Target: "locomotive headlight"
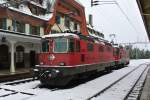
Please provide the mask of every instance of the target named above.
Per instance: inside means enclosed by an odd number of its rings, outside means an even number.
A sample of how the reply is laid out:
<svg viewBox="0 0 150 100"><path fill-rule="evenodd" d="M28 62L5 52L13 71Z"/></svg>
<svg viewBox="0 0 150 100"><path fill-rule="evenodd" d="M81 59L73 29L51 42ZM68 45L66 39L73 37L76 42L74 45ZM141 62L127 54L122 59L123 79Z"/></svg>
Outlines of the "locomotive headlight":
<svg viewBox="0 0 150 100"><path fill-rule="evenodd" d="M35 65L35 67L39 67L41 65Z"/></svg>
<svg viewBox="0 0 150 100"><path fill-rule="evenodd" d="M59 70L55 70L56 74L57 73L61 72Z"/></svg>
<svg viewBox="0 0 150 100"><path fill-rule="evenodd" d="M59 65L61 66L65 66L65 63L64 62L60 62Z"/></svg>

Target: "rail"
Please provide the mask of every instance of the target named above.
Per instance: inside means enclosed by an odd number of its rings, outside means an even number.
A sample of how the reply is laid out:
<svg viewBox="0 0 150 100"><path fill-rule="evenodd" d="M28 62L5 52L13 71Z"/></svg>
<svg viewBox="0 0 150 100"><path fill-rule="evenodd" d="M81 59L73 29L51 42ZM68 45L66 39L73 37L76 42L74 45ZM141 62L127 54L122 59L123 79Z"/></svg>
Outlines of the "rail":
<svg viewBox="0 0 150 100"><path fill-rule="evenodd" d="M111 84L102 90L92 96L86 99L89 100L90 100L98 96L103 93L107 90L108 90L113 86L125 78L129 75L136 70L141 66L144 65L148 65L146 63L142 64L135 68L131 71L126 74ZM142 73L144 73L144 71L145 71L147 67L146 67ZM142 77L142 74L141 75Z"/></svg>

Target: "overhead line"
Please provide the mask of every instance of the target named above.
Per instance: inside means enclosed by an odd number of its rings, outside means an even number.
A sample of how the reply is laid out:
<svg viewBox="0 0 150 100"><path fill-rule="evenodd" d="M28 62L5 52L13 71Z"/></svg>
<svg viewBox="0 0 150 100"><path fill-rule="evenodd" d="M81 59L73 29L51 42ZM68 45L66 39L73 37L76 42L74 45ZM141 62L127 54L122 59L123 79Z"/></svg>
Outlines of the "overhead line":
<svg viewBox="0 0 150 100"><path fill-rule="evenodd" d="M150 42L132 42L130 43L117 43L120 44L150 44Z"/></svg>
<svg viewBox="0 0 150 100"><path fill-rule="evenodd" d="M125 17L134 29L137 33L139 33L132 22L131 21L130 19L126 14L122 8L120 7L119 3L115 0L113 0L117 3L116 4Z"/></svg>

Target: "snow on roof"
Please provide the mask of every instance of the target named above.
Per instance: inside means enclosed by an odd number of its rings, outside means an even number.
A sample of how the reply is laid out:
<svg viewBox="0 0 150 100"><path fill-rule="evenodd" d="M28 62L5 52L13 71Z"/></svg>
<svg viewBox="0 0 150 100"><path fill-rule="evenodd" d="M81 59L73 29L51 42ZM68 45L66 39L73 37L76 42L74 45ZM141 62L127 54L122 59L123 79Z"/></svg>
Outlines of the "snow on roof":
<svg viewBox="0 0 150 100"><path fill-rule="evenodd" d="M76 2L83 6L83 5L79 0L75 0Z"/></svg>
<svg viewBox="0 0 150 100"><path fill-rule="evenodd" d="M42 20L49 21L47 20L51 19L53 14L51 13L43 15L38 15L40 16L34 15L32 14L30 10L29 10L27 6L22 7L24 8L18 9L13 7L9 7L9 9L22 13L27 14L25 15L29 15L33 17L38 18Z"/></svg>
<svg viewBox="0 0 150 100"><path fill-rule="evenodd" d="M51 19L53 14L51 13L47 13L43 15L34 15L30 10L28 6L29 5L24 4L20 4L19 7L20 8L16 8L12 6L8 7L10 9L14 11L16 11L20 13L23 13L30 16L38 18L42 20L43 20L47 21ZM47 2L49 1L49 3L54 3L54 0L47 0L43 0L43 4L41 5L35 2L29 0L29 2L35 5L44 9L47 9ZM0 4L3 4L9 2L6 0L0 0Z"/></svg>
<svg viewBox="0 0 150 100"><path fill-rule="evenodd" d="M8 8L15 11L26 14L26 15L30 15L30 16L34 17L47 21L51 19L53 14L52 13L48 13L43 15L36 15L32 14L32 13L26 4L22 4L18 6L20 7L19 8L9 7ZM55 0L43 0L43 1L42 5L39 4L33 1L31 1L29 0L30 3L39 7L43 8L44 9L48 9L48 10L52 9L53 6L55 2ZM6 0L0 0L0 4L6 3L8 1ZM80 4L82 4L77 0L75 0ZM52 5L47 5L50 4Z"/></svg>
<svg viewBox="0 0 150 100"><path fill-rule="evenodd" d="M6 3L8 1L6 0L0 0L0 4Z"/></svg>
<svg viewBox="0 0 150 100"><path fill-rule="evenodd" d="M95 29L89 24L87 24L87 27L91 29Z"/></svg>
<svg viewBox="0 0 150 100"><path fill-rule="evenodd" d="M43 0L43 4L41 5L33 1L30 1L30 3L36 6L40 7L44 9L48 8L47 7L45 4L45 1L47 0ZM43 7L43 5L44 5L44 6Z"/></svg>
<svg viewBox="0 0 150 100"><path fill-rule="evenodd" d="M50 34L42 36L42 38L46 38L57 37L71 37L78 38L79 40L79 36L75 34L69 33L58 33L54 34Z"/></svg>
<svg viewBox="0 0 150 100"><path fill-rule="evenodd" d="M96 38L105 39L95 34L89 32L89 35L94 37Z"/></svg>
<svg viewBox="0 0 150 100"><path fill-rule="evenodd" d="M119 48L119 45L117 44L113 44L113 47Z"/></svg>

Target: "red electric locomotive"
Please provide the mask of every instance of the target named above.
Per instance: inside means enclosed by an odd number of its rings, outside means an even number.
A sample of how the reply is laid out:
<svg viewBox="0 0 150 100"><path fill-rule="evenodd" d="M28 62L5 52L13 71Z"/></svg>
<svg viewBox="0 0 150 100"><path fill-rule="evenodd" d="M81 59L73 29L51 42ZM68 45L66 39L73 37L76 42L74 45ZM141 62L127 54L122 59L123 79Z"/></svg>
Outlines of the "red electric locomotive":
<svg viewBox="0 0 150 100"><path fill-rule="evenodd" d="M118 45L119 44L113 44L114 50L113 48L114 52L115 64L116 65L112 68L118 69L119 68L125 67L124 66L129 64L129 57L127 49L126 51L124 47L123 49L123 47Z"/></svg>
<svg viewBox="0 0 150 100"><path fill-rule="evenodd" d="M124 50L119 48L114 48L110 43L100 38L96 38L91 36L85 36L81 34L69 33L60 33L56 34L51 34L43 36L42 43L42 51L39 55L39 57L40 65L37 65L37 66L34 70L35 75L39 78L42 84L49 85L54 86L52 85L59 86L63 86L69 83L72 79L79 78L84 75L85 76L87 76L94 73L106 70L109 71L117 64L123 63L124 62L120 62L124 60L126 56L122 59ZM116 54L114 54L114 49L117 49Z"/></svg>

